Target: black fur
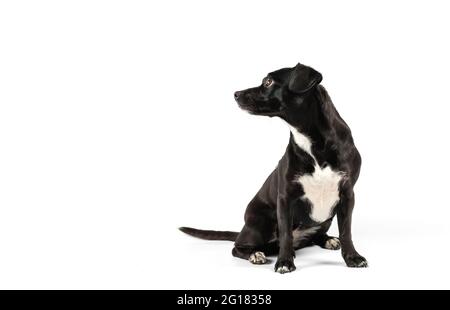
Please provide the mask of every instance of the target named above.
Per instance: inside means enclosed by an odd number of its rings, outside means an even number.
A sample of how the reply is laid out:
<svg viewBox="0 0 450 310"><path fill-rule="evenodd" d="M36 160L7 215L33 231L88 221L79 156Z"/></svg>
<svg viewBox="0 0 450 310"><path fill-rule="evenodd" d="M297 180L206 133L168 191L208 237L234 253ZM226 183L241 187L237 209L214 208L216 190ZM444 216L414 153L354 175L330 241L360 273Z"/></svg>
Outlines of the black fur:
<svg viewBox="0 0 450 310"><path fill-rule="evenodd" d="M220 240L235 241L239 233L238 232L224 231L223 231L201 230L187 227L179 227L180 231L195 237L206 240Z"/></svg>
<svg viewBox="0 0 450 310"><path fill-rule="evenodd" d="M278 165L249 204L245 213L245 224L240 233L209 231L203 231L187 228L180 228L184 232L203 239L234 240L235 246L232 252L234 256L247 259L257 250L269 255L279 254L274 270L282 273L295 270L294 259L296 249L314 244L324 247L329 238L326 233L334 216L337 215L340 243L343 257L348 267L367 267L367 261L356 251L352 241L351 228L351 218L355 200L353 189L359 175L361 163L361 157L354 144L350 129L336 110L324 87L318 84L322 81L322 74L307 66L298 63L294 68L286 68L270 73L263 81L262 85L235 93L235 98L241 108L252 114L280 117L302 134L310 138L312 144L311 151L314 158L296 144L292 134L285 153ZM308 200L302 199L305 193L301 185L292 181L297 177L315 172L314 157L320 167L330 166L331 170L345 173L345 179L339 183L339 201L332 211L329 219L323 222L316 222L310 217L311 205ZM294 230L308 231L315 232L311 235L305 234L305 238L294 244L293 235Z"/></svg>

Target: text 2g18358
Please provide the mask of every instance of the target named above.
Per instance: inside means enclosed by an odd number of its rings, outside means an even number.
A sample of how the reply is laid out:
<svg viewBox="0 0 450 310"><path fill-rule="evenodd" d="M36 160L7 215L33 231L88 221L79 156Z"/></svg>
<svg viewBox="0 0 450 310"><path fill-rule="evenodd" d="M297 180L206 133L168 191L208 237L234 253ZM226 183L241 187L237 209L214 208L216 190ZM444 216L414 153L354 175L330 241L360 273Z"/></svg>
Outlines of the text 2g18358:
<svg viewBox="0 0 450 310"><path fill-rule="evenodd" d="M244 294L242 295L238 294L240 295L221 295L221 304L224 305L229 304L233 305L237 304L244 305L255 305L260 304L258 305L267 304L271 304L271 295L248 295Z"/></svg>

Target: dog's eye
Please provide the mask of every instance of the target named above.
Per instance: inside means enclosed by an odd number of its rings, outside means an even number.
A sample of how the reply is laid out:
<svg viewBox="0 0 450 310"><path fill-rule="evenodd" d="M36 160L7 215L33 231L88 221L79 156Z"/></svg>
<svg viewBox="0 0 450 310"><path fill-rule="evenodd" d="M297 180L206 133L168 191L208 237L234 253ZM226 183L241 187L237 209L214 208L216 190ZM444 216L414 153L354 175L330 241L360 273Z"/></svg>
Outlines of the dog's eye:
<svg viewBox="0 0 450 310"><path fill-rule="evenodd" d="M270 87L273 83L273 80L269 78L267 78L264 82L263 84L265 88L266 88Z"/></svg>

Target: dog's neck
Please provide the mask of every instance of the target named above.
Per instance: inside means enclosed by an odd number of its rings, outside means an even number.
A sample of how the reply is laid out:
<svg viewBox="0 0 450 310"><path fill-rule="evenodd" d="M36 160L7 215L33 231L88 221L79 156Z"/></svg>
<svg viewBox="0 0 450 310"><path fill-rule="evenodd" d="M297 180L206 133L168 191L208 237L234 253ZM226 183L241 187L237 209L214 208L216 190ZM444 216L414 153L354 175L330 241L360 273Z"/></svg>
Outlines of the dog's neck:
<svg viewBox="0 0 450 310"><path fill-rule="evenodd" d="M294 145L295 149L299 148L310 155L314 157L313 153L313 149L321 149L325 146L325 141L330 138L330 120L324 115L324 111L322 109L322 103L320 98L315 94L308 99L309 106L307 111L304 111L303 115L299 115L297 119L286 121L291 132L291 138L290 143Z"/></svg>
<svg viewBox="0 0 450 310"><path fill-rule="evenodd" d="M295 127L287 123L288 126L291 132L293 141L295 145L313 157L312 148L313 142L310 137L302 133Z"/></svg>

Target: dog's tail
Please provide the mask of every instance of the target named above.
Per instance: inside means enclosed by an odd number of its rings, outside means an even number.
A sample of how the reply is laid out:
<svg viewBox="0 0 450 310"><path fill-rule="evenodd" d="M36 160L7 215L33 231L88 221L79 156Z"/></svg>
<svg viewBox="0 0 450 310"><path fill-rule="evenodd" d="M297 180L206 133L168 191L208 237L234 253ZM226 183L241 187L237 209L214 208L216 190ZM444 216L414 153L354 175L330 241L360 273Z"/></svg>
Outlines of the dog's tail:
<svg viewBox="0 0 450 310"><path fill-rule="evenodd" d="M180 227L179 230L191 236L206 240L222 240L235 241L238 235L238 232L224 231L202 230L186 227Z"/></svg>

